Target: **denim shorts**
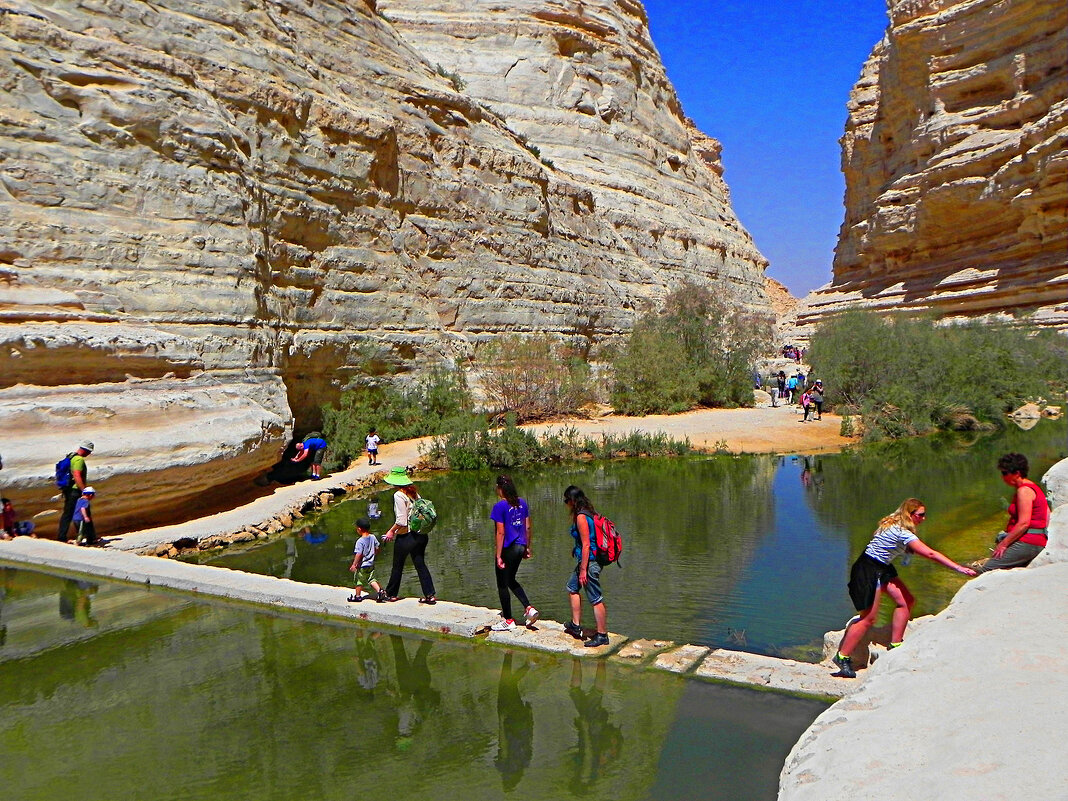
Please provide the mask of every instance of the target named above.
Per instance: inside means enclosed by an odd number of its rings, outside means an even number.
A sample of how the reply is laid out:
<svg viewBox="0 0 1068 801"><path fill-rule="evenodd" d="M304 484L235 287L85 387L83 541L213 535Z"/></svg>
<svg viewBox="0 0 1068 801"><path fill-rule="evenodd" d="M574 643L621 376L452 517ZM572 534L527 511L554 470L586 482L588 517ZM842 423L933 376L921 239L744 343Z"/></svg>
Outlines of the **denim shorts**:
<svg viewBox="0 0 1068 801"><path fill-rule="evenodd" d="M602 565L592 558L588 563L587 570L587 581L585 587L586 596L592 606L603 602L603 595L599 580L601 572ZM577 564L575 569L567 584L568 593L575 594L580 593L579 572L579 565Z"/></svg>

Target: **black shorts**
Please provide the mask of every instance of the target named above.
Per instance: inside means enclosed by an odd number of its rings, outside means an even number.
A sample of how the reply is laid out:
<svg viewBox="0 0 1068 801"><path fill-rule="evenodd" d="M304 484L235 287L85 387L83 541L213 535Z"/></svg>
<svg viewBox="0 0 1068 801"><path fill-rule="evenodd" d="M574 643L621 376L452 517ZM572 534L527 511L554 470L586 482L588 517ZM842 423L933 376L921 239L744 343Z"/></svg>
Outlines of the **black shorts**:
<svg viewBox="0 0 1068 801"><path fill-rule="evenodd" d="M314 465L321 465L323 461L325 453L325 448L317 448L313 450L311 458L311 463Z"/></svg>
<svg viewBox="0 0 1068 801"><path fill-rule="evenodd" d="M874 603L876 589L880 586L885 586L889 581L899 576L893 564L882 563L863 552L852 565L848 586L849 594L857 612L869 609Z"/></svg>

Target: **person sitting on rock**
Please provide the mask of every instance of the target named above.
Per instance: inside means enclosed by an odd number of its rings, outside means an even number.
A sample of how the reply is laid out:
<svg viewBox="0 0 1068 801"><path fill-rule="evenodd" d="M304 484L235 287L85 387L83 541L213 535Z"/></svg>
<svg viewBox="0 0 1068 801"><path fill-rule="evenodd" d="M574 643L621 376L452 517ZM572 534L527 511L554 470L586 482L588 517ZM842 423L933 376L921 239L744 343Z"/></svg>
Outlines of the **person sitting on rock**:
<svg viewBox="0 0 1068 801"><path fill-rule="evenodd" d="M993 570L1027 566L1045 547L1048 541L1047 532L1050 514L1048 501L1041 488L1028 478L1029 466L1026 456L1018 453L1010 453L1002 456L998 461L998 466L1003 482L1015 489L1014 498L1008 509L1009 519L1004 531L996 537L996 544L991 558L976 567L978 574Z"/></svg>

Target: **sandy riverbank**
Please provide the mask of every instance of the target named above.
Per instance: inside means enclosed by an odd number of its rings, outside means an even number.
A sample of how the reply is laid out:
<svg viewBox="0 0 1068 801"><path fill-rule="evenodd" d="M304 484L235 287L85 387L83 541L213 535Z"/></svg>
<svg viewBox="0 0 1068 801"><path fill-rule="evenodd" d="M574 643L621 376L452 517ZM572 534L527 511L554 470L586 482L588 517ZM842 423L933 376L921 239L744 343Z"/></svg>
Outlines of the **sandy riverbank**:
<svg viewBox="0 0 1068 801"><path fill-rule="evenodd" d="M700 410L677 415L656 415L645 417L608 416L592 420L570 419L527 427L535 431L572 426L584 435L623 434L636 430L649 433L662 432L679 439L687 436L696 449L723 448L733 453L813 453L839 450L855 441L839 436L841 419L835 415L825 414L822 420L801 423L795 407L781 407L720 410ZM383 445L380 450L381 466L373 467L362 461L349 469L332 474L317 482L309 480L276 488L270 493L238 507L177 524L139 530L108 538L107 547L140 551L182 540L204 540L215 537L226 537L299 514L311 504L328 503L330 495L341 495L372 483L393 465L414 466L420 461L419 447L426 440L411 440Z"/></svg>

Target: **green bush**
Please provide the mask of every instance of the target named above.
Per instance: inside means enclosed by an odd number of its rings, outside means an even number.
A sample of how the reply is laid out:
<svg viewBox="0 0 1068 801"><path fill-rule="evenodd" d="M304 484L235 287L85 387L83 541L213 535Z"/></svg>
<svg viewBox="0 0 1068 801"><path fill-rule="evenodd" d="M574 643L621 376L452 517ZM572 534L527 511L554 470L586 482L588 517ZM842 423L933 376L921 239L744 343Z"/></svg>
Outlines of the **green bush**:
<svg viewBox="0 0 1068 801"><path fill-rule="evenodd" d="M440 368L431 371L411 389L404 390L390 385L367 386L343 391L338 407L323 406L323 433L330 446L327 459L327 469L343 468L359 457L365 446L365 437L371 427L376 427L380 437L386 442L436 434L455 429L472 416L472 399L463 374L459 371Z"/></svg>
<svg viewBox="0 0 1068 801"><path fill-rule="evenodd" d="M613 458L623 456L656 456L681 455L692 451L689 440L676 440L663 433L649 434L637 431L622 435L604 435L599 438L582 437L571 427L546 432L541 438L529 431L516 427L513 416L504 428L489 430L484 422L471 420L436 438L420 450L429 466L440 469L469 470L492 468L510 468L533 463L588 458Z"/></svg>
<svg viewBox="0 0 1068 801"><path fill-rule="evenodd" d="M613 361L614 379L611 403L622 414L673 413L699 406L751 406L753 402L751 375L754 363L770 346L771 320L729 308L706 288L687 283L667 296L663 310L645 315L638 321L621 353Z"/></svg>
<svg viewBox="0 0 1068 801"><path fill-rule="evenodd" d="M1063 392L1068 356L1063 336L1047 332L1036 336L1020 328L979 323L940 325L930 318L885 318L870 312L855 311L839 315L821 325L813 336L808 355L813 367L812 377L823 379L828 404L844 411L863 415L866 438L898 437L924 433L934 429L968 430L1002 425L1004 413L1029 400Z"/></svg>

